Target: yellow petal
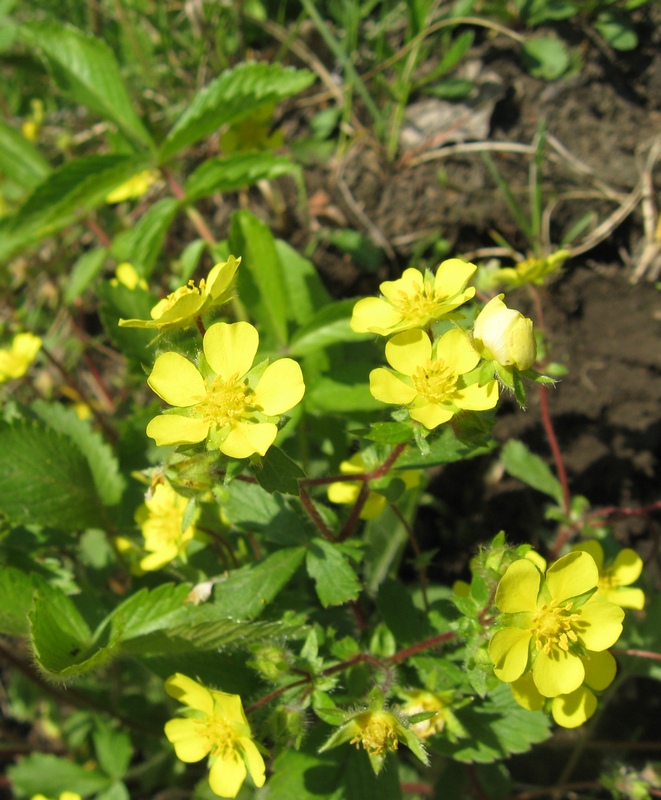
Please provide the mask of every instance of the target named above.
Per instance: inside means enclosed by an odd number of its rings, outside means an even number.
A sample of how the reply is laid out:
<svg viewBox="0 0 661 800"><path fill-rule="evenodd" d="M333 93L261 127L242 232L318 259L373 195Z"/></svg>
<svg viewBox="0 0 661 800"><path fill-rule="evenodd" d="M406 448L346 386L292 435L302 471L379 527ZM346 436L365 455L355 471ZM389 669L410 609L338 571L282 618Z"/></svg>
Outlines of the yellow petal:
<svg viewBox="0 0 661 800"><path fill-rule="evenodd" d="M212 760L209 776L209 783L213 792L222 798L235 798L241 788L247 774L246 767L243 760L235 750L229 750L224 757L220 756Z"/></svg>
<svg viewBox="0 0 661 800"><path fill-rule="evenodd" d="M161 415L151 420L147 427L146 432L149 437L153 438L158 446L173 446L187 444L193 444L203 441L207 437L209 430L209 422L199 418L184 417L176 414L170 415Z"/></svg>
<svg viewBox="0 0 661 800"><path fill-rule="evenodd" d="M584 551L589 553L593 558L600 572L602 571L604 559L604 553L601 545L596 539L591 539L575 544L572 548L573 551Z"/></svg>
<svg viewBox="0 0 661 800"><path fill-rule="evenodd" d="M541 574L535 565L528 559L520 559L509 566L498 585L495 598L495 603L500 612L509 613L532 612L537 610L537 601L541 580Z"/></svg>
<svg viewBox="0 0 661 800"><path fill-rule="evenodd" d="M591 555L584 551L574 551L554 562L546 572L546 582L553 599L562 601L581 595L597 586L599 575L597 566Z"/></svg>
<svg viewBox="0 0 661 800"><path fill-rule="evenodd" d="M531 711L537 711L542 709L546 700L540 693L535 685L532 673L528 672L520 678L510 684L513 697L518 704L524 708Z"/></svg>
<svg viewBox="0 0 661 800"><path fill-rule="evenodd" d="M605 650L601 652L589 652L581 657L585 668L585 677L584 682L593 689L598 691L602 691L608 687L614 680L617 670L617 665L615 659L609 651Z"/></svg>
<svg viewBox="0 0 661 800"><path fill-rule="evenodd" d="M572 692L580 686L584 679L585 671L581 658L554 647L548 655L543 651L538 652L533 664L532 671L535 684L540 693L546 697L554 697Z"/></svg>
<svg viewBox="0 0 661 800"><path fill-rule="evenodd" d="M264 372L254 391L251 403L268 415L273 416L279 415L289 410L299 403L304 396L305 388L301 368L297 362L288 358L282 358L269 365Z"/></svg>
<svg viewBox="0 0 661 800"><path fill-rule="evenodd" d="M410 409L409 413L411 418L423 424L428 430L432 430L439 425L448 421L453 417L455 412L452 406L447 404L436 404L428 403L424 405L416 408Z"/></svg>
<svg viewBox="0 0 661 800"><path fill-rule="evenodd" d="M247 322L238 322L233 324L223 323L216 323L207 330L203 342L204 353L207 361L216 374L227 380L233 377L241 378L251 369L259 343L259 338L257 330Z"/></svg>
<svg viewBox="0 0 661 800"><path fill-rule="evenodd" d="M327 492L328 499L332 502L338 504L351 504L355 502L360 492L360 482L351 483L347 482L334 482L328 487Z"/></svg>
<svg viewBox="0 0 661 800"><path fill-rule="evenodd" d="M494 665L494 672L499 679L509 683L521 677L527 667L529 654L529 644L532 635L530 631L513 627L499 630L492 638L489 644L489 655Z"/></svg>
<svg viewBox="0 0 661 800"><path fill-rule="evenodd" d="M633 550L629 548L623 548L618 554L609 570L613 585L618 586L627 586L637 580L640 576L643 566L642 558Z"/></svg>
<svg viewBox="0 0 661 800"><path fill-rule="evenodd" d="M427 333L419 329L413 329L396 335L390 339L385 348L386 359L393 368L404 375L411 376L419 366L423 365L431 358L432 350L431 342Z"/></svg>
<svg viewBox="0 0 661 800"><path fill-rule="evenodd" d="M402 321L402 313L382 298L368 297L358 301L353 309L350 327L355 333L365 333L370 332L385 335Z"/></svg>
<svg viewBox="0 0 661 800"><path fill-rule="evenodd" d="M476 367L480 359L478 352L473 346L468 336L462 331L454 327L439 339L436 351L436 355L437 359L442 360L453 368L456 374L464 374Z"/></svg>
<svg viewBox="0 0 661 800"><path fill-rule="evenodd" d="M615 589L606 590L605 595L606 599L612 603L614 603L622 608L629 608L639 610L643 609L645 605L645 595L643 590L638 588L620 587L613 588Z"/></svg>
<svg viewBox="0 0 661 800"><path fill-rule="evenodd" d="M477 411L491 409L497 404L499 395L498 381L492 380L482 386L476 383L453 393L452 398L453 402L460 408L466 410L473 410Z"/></svg>
<svg viewBox="0 0 661 800"><path fill-rule="evenodd" d="M443 261L439 266L436 273L435 282L435 295L439 298L452 297L462 291L465 286L477 269L476 265L461 259L454 258ZM468 290L470 294L466 299L470 299L474 294L475 290Z"/></svg>
<svg viewBox="0 0 661 800"><path fill-rule="evenodd" d="M247 732L249 732L249 725L243 709L241 697L238 695L215 690L210 691L214 701L214 714L219 717L223 717L228 721L234 723L238 723L247 727Z"/></svg>
<svg viewBox="0 0 661 800"><path fill-rule="evenodd" d="M231 457L239 459L248 457L256 453L264 455L275 439L277 434L277 426L272 423L259 423L239 422L233 424L229 434L219 447L222 452Z"/></svg>
<svg viewBox="0 0 661 800"><path fill-rule="evenodd" d="M160 569L177 557L179 553L179 549L175 544L169 543L161 546L152 553L141 559L140 564L140 568L145 571L155 571Z"/></svg>
<svg viewBox="0 0 661 800"><path fill-rule="evenodd" d="M168 721L165 725L165 735L174 746L177 757L187 763L194 763L204 758L211 751L211 744L208 738L201 734L200 720L179 718Z"/></svg>
<svg viewBox="0 0 661 800"><path fill-rule="evenodd" d="M216 264L209 273L206 283L206 293L213 299L218 298L229 286L237 270L241 260L230 255L227 261Z"/></svg>
<svg viewBox="0 0 661 800"><path fill-rule="evenodd" d="M394 281L387 281L380 284L379 288L384 297L396 304L403 295L414 296L421 292L424 286L424 279L422 273L418 270L414 268L406 268L400 278Z"/></svg>
<svg viewBox="0 0 661 800"><path fill-rule="evenodd" d="M239 743L243 751L244 758L247 763L248 770L256 787L262 787L265 781L265 765L264 760L257 747L251 739L243 737L239 739Z"/></svg>
<svg viewBox="0 0 661 800"><path fill-rule="evenodd" d="M530 550L526 553L525 558L531 561L539 570L541 574L545 573L547 568L547 564L546 559L537 552L533 550Z"/></svg>
<svg viewBox="0 0 661 800"><path fill-rule="evenodd" d="M182 673L176 673L165 681L165 689L168 695L190 708L201 711L208 715L212 715L214 708L214 703L212 694L207 688Z"/></svg>
<svg viewBox="0 0 661 800"><path fill-rule="evenodd" d="M378 368L370 372L370 391L374 398L382 402L397 405L406 405L412 402L417 395L417 391L412 387L405 383L391 372L384 368Z"/></svg>
<svg viewBox="0 0 661 800"><path fill-rule="evenodd" d="M194 324L194 320L200 311L204 303L204 297L196 291L182 293L173 303L169 298L165 298L152 308L151 315L156 327L160 328Z"/></svg>
<svg viewBox="0 0 661 800"><path fill-rule="evenodd" d="M203 378L195 366L186 358L175 352L167 352L157 358L147 382L151 389L170 405L178 407L188 407L199 403L206 395L206 390Z"/></svg>
<svg viewBox="0 0 661 800"><path fill-rule="evenodd" d="M571 693L554 698L551 708L553 718L558 725L567 728L575 728L585 723L595 713L597 706L597 700L594 694L586 686L582 686Z"/></svg>
<svg viewBox="0 0 661 800"><path fill-rule="evenodd" d="M376 492L370 492L364 505L359 515L360 519L367 520L375 519L377 517L382 513L386 505L386 498L382 495Z"/></svg>
<svg viewBox="0 0 661 800"><path fill-rule="evenodd" d="M576 611L580 616L580 621L576 627L580 642L588 649L599 652L613 646L622 632L622 621L624 617L624 612L621 607L607 601L597 599L589 601Z"/></svg>

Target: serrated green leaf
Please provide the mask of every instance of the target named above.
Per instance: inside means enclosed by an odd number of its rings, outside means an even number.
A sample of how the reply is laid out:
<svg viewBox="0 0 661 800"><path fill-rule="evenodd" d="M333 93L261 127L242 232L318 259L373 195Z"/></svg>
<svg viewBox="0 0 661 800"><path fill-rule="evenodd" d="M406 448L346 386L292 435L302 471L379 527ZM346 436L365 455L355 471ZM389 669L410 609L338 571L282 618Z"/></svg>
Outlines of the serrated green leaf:
<svg viewBox="0 0 661 800"><path fill-rule="evenodd" d="M547 464L538 456L534 454L520 440L509 440L502 449L501 457L503 464L509 474L535 489L546 494L558 503L562 503L563 493L561 484L553 474Z"/></svg>
<svg viewBox="0 0 661 800"><path fill-rule="evenodd" d="M115 729L107 722L101 718L97 718L93 738L96 757L99 765L107 775L116 780L123 777L130 763L133 751L130 736L124 731Z"/></svg>
<svg viewBox="0 0 661 800"><path fill-rule="evenodd" d="M550 721L542 711L531 712L519 706L513 698L509 685L499 684L483 703L469 705L457 711L456 715L468 735L454 743L448 741L436 740L433 744L433 749L443 753L458 761L467 762L487 763L500 760L512 754L527 752L535 744L546 740L550 735Z"/></svg>
<svg viewBox="0 0 661 800"><path fill-rule="evenodd" d="M58 797L62 792L69 791L85 796L101 791L108 787L111 781L109 777L97 771L51 754L32 753L8 768L8 774L15 791L23 796L31 797L37 794L45 794L52 797Z"/></svg>
<svg viewBox="0 0 661 800"><path fill-rule="evenodd" d="M56 403L50 404L43 401L35 401L31 408L49 428L65 436L76 445L87 460L100 499L106 506L114 506L120 502L126 483L119 470L119 464L111 448L91 426L88 421L80 419L73 410Z"/></svg>
<svg viewBox="0 0 661 800"><path fill-rule="evenodd" d="M164 584L152 590L142 589L125 601L112 612L108 619L112 632L112 638L119 642L125 642L145 636L179 623L193 612L194 608L185 604L186 599L190 591L190 586L186 584Z"/></svg>
<svg viewBox="0 0 661 800"><path fill-rule="evenodd" d="M393 445L408 442L412 437L412 425L407 423L390 422L382 423L380 422L371 424L369 431L364 434L364 438L380 443Z"/></svg>
<svg viewBox="0 0 661 800"><path fill-rule="evenodd" d="M50 21L22 22L19 31L20 38L44 57L58 87L76 101L84 105L104 118L113 121L132 143L153 148L154 143L135 110L134 105L126 90L114 55L104 41L88 35L71 26Z"/></svg>
<svg viewBox="0 0 661 800"><path fill-rule="evenodd" d="M366 341L374 338L372 334L358 334L351 330L350 321L355 301L351 299L329 304L319 310L306 325L299 329L292 338L289 350L290 354L296 357L307 355L332 344L340 342L347 342Z"/></svg>
<svg viewBox="0 0 661 800"><path fill-rule="evenodd" d="M233 481L230 485L230 502L223 508L228 521L241 530L249 532L258 532L268 540L282 546L295 546L308 542L303 521L287 504L283 497L277 494L270 494L259 486L241 481Z"/></svg>
<svg viewBox="0 0 661 800"><path fill-rule="evenodd" d="M112 247L112 254L118 261L131 263L142 278L149 278L160 253L169 228L180 207L180 202L173 198L165 198L152 205L149 209L131 229L115 238Z"/></svg>
<svg viewBox="0 0 661 800"><path fill-rule="evenodd" d="M315 377L310 381L306 381L305 407L311 412L323 412L337 414L352 412L358 412L383 410L383 404L376 400L369 391L369 383L338 380L336 371L333 378L324 375ZM370 365L353 363L354 372L360 372L364 375L369 373Z"/></svg>
<svg viewBox="0 0 661 800"><path fill-rule="evenodd" d="M379 588L376 603L384 622L399 644L406 645L422 640L432 635L433 631L427 622L424 613L415 607L409 593L402 583L390 579L383 582Z"/></svg>
<svg viewBox="0 0 661 800"><path fill-rule="evenodd" d="M38 424L18 423L11 426L0 425L0 509L11 522L42 525L69 531L102 526L105 516L103 504L97 492L92 473L84 454L70 439Z"/></svg>
<svg viewBox="0 0 661 800"><path fill-rule="evenodd" d="M256 618L276 596L289 581L302 562L306 552L304 547L280 549L256 564L244 567L231 573L227 580L217 583L214 589L214 601L207 606L219 617L225 617L243 620Z"/></svg>
<svg viewBox="0 0 661 800"><path fill-rule="evenodd" d="M208 159L189 176L185 185L186 198L190 201L196 201L217 192L229 192L253 185L260 180L272 180L283 175L291 173L300 169L289 157L277 155L270 152L238 152L225 157Z"/></svg>
<svg viewBox="0 0 661 800"><path fill-rule="evenodd" d="M278 447L271 446L261 461L260 467L255 470L255 475L261 487L270 493L276 492L298 496L299 492L298 480L305 477L303 470Z"/></svg>
<svg viewBox="0 0 661 800"><path fill-rule="evenodd" d="M75 221L94 208L104 203L109 192L149 165L142 158L119 155L91 155L72 160L48 176L34 191L14 215L2 220L0 224L0 260L7 259L22 248L53 234Z"/></svg>
<svg viewBox="0 0 661 800"><path fill-rule="evenodd" d="M361 589L361 585L353 569L337 546L317 537L310 543L306 558L306 564L309 575L313 578L318 597L324 607L341 604L357 599Z"/></svg>
<svg viewBox="0 0 661 800"><path fill-rule="evenodd" d="M231 620L222 619L178 627L167 632L173 644L172 652L181 652L187 645L196 649L207 650L230 647L246 647L250 644L285 637L294 633L300 629L302 623L291 624L276 621L272 622L235 622Z"/></svg>
<svg viewBox="0 0 661 800"><path fill-rule="evenodd" d="M48 176L51 171L51 167L34 145L17 130L0 119L0 172L27 191L32 189Z"/></svg>
<svg viewBox="0 0 661 800"><path fill-rule="evenodd" d="M72 267L64 292L64 303L69 306L78 299L97 276L103 268L108 252L106 248L99 247L87 251L80 256Z"/></svg>
<svg viewBox="0 0 661 800"><path fill-rule="evenodd" d="M313 82L315 76L310 72L283 67L278 64L254 63L243 63L233 69L225 71L214 81L197 94L168 135L161 148L161 159L166 162L187 146L215 131L223 124L229 124L251 115L262 105L272 104L301 91Z"/></svg>
<svg viewBox="0 0 661 800"><path fill-rule="evenodd" d="M425 468L440 464L452 463L459 460L464 460L488 453L495 447L496 443L472 446L461 441L451 428L445 428L438 437L431 441L429 454L424 456L412 449L399 458L396 463L397 469L410 468Z"/></svg>
<svg viewBox="0 0 661 800"><path fill-rule="evenodd" d="M232 218L229 241L231 253L242 257L242 263L237 278L238 292L242 300L251 310L252 315L271 336L278 346L286 346L289 337L288 328L289 308L285 289L284 274L284 266L280 260L273 235L267 225L259 220L250 211L236 211Z"/></svg>

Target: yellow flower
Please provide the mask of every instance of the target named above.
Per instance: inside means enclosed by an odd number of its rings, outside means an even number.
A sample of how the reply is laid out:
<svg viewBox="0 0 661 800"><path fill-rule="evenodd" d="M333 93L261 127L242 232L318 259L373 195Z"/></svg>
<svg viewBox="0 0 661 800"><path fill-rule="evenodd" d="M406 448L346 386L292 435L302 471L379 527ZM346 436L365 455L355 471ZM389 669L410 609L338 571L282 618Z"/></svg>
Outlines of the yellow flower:
<svg viewBox="0 0 661 800"><path fill-rule="evenodd" d="M574 545L573 549L588 552L593 558L599 570L599 577L597 597L601 597L623 608L643 609L645 602L645 596L643 590L639 588L630 588L630 584L634 583L641 575L643 564L642 560L636 552L630 548L623 548L608 566L604 567L604 554L603 549L597 540L589 540Z"/></svg>
<svg viewBox="0 0 661 800"><path fill-rule="evenodd" d="M160 174L158 170L145 170L130 178L106 196L106 202L109 204L116 204L131 199L135 199L145 194L150 187L158 180Z"/></svg>
<svg viewBox="0 0 661 800"><path fill-rule="evenodd" d="M61 793L60 794L58 800L83 800L79 794L72 792L66 791ZM40 794L32 797L31 800L48 800L44 795Z"/></svg>
<svg viewBox="0 0 661 800"><path fill-rule="evenodd" d="M536 347L532 320L523 316L519 311L508 308L502 300L504 295L500 294L488 302L475 320L473 332L473 341L478 352L484 359L496 362L505 367L514 367L519 370L526 370L534 364L536 359Z"/></svg>
<svg viewBox="0 0 661 800"><path fill-rule="evenodd" d="M394 336L387 344L385 350L387 361L397 372L393 372L385 368L377 368L370 373L370 391L377 400L386 403L407 406L411 417L431 430L449 420L461 410L486 410L495 406L498 398L498 384L493 380L482 386L476 383L467 384L463 377L477 366L480 357L468 338L460 329L452 329L443 335L434 346L426 332L419 330L412 330Z"/></svg>
<svg viewBox="0 0 661 800"><path fill-rule="evenodd" d="M575 552L562 557L548 568L545 579L533 562L525 558L511 564L499 582L494 603L504 616L502 620L506 626L495 633L489 644L489 653L497 677L507 683L515 682L530 669L536 689L546 698L573 693L584 682L586 671L582 656L586 650L600 652L613 645L621 634L624 613L617 605L601 599L585 601L585 597L596 590L598 582L598 569L592 557L586 552Z"/></svg>
<svg viewBox="0 0 661 800"><path fill-rule="evenodd" d="M592 717L597 707L597 698L593 691L603 691L613 682L617 669L615 659L608 651L596 652L587 651L580 656L585 670L584 683L572 692L554 697L550 702L552 716L557 724L566 728L578 727ZM537 689L531 672L529 672L511 684L512 694L517 703L528 710L535 711L543 708L548 700Z"/></svg>
<svg viewBox="0 0 661 800"><path fill-rule="evenodd" d="M424 739L442 732L448 720L457 721L450 709L453 693L449 692L438 693L425 690L412 690L404 693L407 699L406 703L402 708L402 712L410 717L420 713L435 711L435 715L425 720L410 725L411 730L420 738Z"/></svg>
<svg viewBox="0 0 661 800"><path fill-rule="evenodd" d="M189 500L178 494L167 482L156 485L151 497L136 511L135 520L140 525L145 541L145 549L149 554L140 561L141 569L147 571L158 570L177 557L184 557L187 543L192 540L195 534L195 522L199 515L199 511L185 530L183 526L185 513Z"/></svg>
<svg viewBox="0 0 661 800"><path fill-rule="evenodd" d="M435 277L429 271L424 274L413 268L406 269L399 280L383 282L379 287L383 297L369 297L358 301L354 307L350 326L354 332L363 333L370 332L385 336L413 328L422 328L448 314L474 296L475 288L466 288L466 284L476 270L476 266L460 259L449 259L439 265Z"/></svg>
<svg viewBox="0 0 661 800"><path fill-rule="evenodd" d="M337 481L329 485L327 492L328 499L332 502L338 504L354 504L358 498L362 485L360 481L348 482ZM386 508L387 500L383 494L371 490L360 514L360 518L368 520L376 518ZM394 469L388 474L392 478L398 478L402 480L405 486L405 490L409 490L419 486L421 479L421 470L398 470ZM347 475L365 472L367 468L362 453L357 453L348 460L341 462L340 467L340 472Z"/></svg>
<svg viewBox="0 0 661 800"><path fill-rule="evenodd" d="M251 731L239 696L209 689L178 672L166 681L165 688L168 694L186 706L187 717L170 720L165 725L165 735L174 746L177 757L187 763L197 762L210 754L210 766L209 783L212 791L220 797L235 798L249 772L256 787L264 786L265 778L265 766L263 758L251 735Z"/></svg>
<svg viewBox="0 0 661 800"><path fill-rule="evenodd" d="M276 438L278 417L293 407L302 399L305 389L301 368L293 359L282 358L267 366L261 374L259 368L249 375L258 348L259 338L257 330L245 321L232 324L216 323L207 330L203 340L204 357L212 372L204 377L190 361L178 353L168 352L158 356L147 384L166 402L177 407L177 413L160 415L149 422L146 433L160 445L194 444L206 440L208 449L216 449L233 458L246 458L256 453L263 456Z"/></svg>
<svg viewBox="0 0 661 800"><path fill-rule="evenodd" d="M185 286L178 289L157 303L151 310L150 314L152 318L148 320L131 319L127 320L120 319L118 324L122 327L149 328L165 330L189 327L195 324L196 319L213 307L226 301L229 287L241 260L231 255L226 262L220 262L213 267L206 280L201 279L198 287L192 280Z"/></svg>
<svg viewBox="0 0 661 800"><path fill-rule="evenodd" d="M141 277L130 262L123 262L117 265L115 272L116 277L110 280L112 285L116 285L120 284L131 290L133 290L139 287L145 290L149 289L147 282Z"/></svg>
<svg viewBox="0 0 661 800"><path fill-rule="evenodd" d="M492 277L492 284L504 284L513 288L530 283L542 285L548 277L559 271L571 254L570 250L561 249L546 257L540 258L531 257L517 263L514 268L508 267L497 270Z"/></svg>
<svg viewBox="0 0 661 800"><path fill-rule="evenodd" d="M20 333L15 335L9 349L0 349L0 383L23 376L35 358L42 345L42 339L30 333Z"/></svg>

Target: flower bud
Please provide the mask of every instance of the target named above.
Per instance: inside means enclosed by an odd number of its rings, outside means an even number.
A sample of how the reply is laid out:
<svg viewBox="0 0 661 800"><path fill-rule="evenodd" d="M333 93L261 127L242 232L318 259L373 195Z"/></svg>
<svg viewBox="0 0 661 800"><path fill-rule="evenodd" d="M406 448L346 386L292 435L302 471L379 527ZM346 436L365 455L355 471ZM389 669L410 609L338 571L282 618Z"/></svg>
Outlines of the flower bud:
<svg viewBox="0 0 661 800"><path fill-rule="evenodd" d="M494 361L505 367L514 367L519 370L525 370L531 367L536 359L536 346L534 337L532 320L523 316L519 311L508 308L502 300L504 295L500 294L488 302L475 321L473 333L475 347L483 358Z"/></svg>

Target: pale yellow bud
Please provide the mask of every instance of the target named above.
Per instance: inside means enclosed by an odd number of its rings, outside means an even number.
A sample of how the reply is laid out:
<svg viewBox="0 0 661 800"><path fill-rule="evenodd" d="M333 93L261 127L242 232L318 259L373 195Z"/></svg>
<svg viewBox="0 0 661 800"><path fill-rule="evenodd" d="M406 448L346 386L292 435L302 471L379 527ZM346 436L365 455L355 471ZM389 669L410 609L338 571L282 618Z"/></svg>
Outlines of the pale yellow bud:
<svg viewBox="0 0 661 800"><path fill-rule="evenodd" d="M533 322L514 309L509 309L502 300L504 295L500 294L487 303L476 319L473 332L474 345L483 358L496 362L505 367L512 366L519 370L526 370L534 364L536 359L536 347L533 330Z"/></svg>

